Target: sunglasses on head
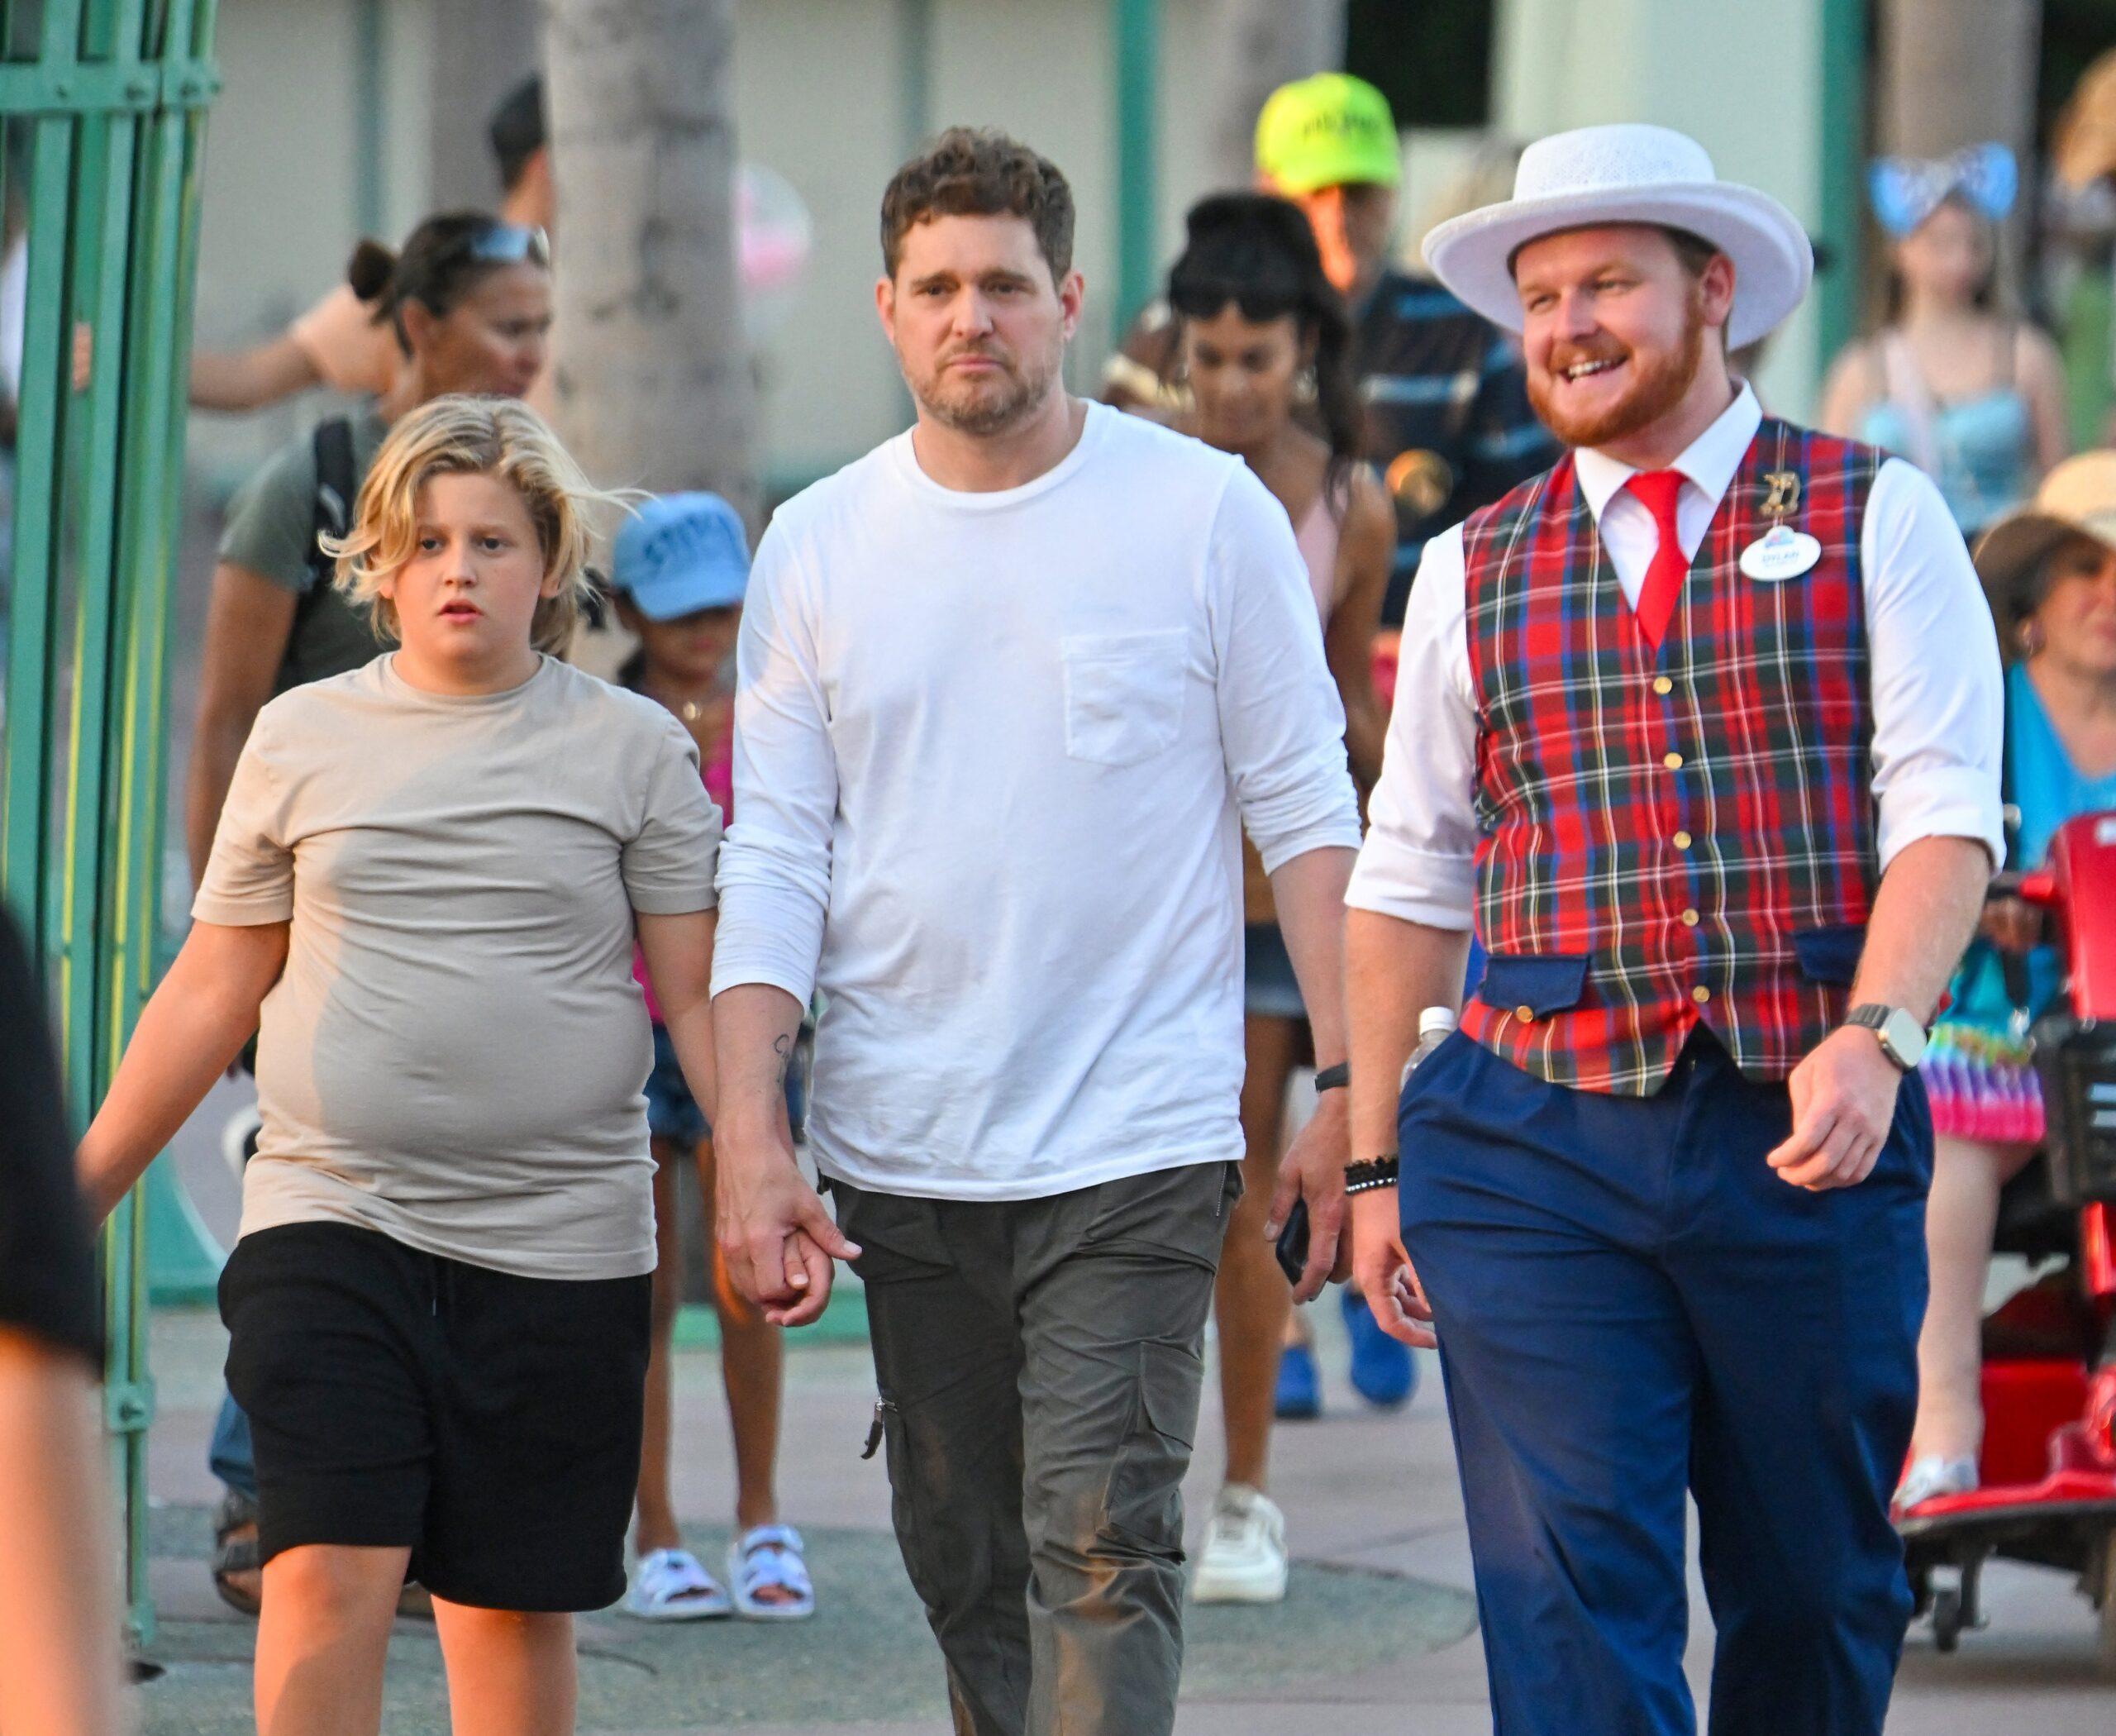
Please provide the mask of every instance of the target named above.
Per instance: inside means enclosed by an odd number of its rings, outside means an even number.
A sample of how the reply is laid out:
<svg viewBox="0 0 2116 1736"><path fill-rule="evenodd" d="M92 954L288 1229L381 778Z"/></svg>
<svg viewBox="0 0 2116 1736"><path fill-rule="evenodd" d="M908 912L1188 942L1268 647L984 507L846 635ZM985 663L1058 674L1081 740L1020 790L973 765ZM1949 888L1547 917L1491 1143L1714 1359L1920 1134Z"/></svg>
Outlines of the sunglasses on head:
<svg viewBox="0 0 2116 1736"><path fill-rule="evenodd" d="M1243 320L1253 324L1267 324L1284 317L1303 318L1306 311L1301 298L1274 292L1213 287L1184 287L1174 290L1169 299L1175 312L1188 320L1210 320L1232 305Z"/></svg>
<svg viewBox="0 0 2116 1736"><path fill-rule="evenodd" d="M508 264L528 262L548 269L551 262L548 238L543 227L503 223L496 223L470 234L462 244L463 251L471 259L486 264Z"/></svg>

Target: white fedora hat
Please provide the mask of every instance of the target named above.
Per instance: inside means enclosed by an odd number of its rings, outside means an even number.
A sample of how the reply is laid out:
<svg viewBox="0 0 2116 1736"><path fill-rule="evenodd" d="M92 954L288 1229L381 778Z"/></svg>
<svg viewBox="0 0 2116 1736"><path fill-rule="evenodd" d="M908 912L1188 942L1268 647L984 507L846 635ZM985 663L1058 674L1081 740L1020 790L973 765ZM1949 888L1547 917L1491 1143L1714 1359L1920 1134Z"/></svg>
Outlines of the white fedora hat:
<svg viewBox="0 0 2116 1736"><path fill-rule="evenodd" d="M1514 253L1527 242L1561 231L1612 224L1642 223L1675 227L1694 233L1724 251L1735 266L1735 298L1728 327L1728 344L1737 349L1766 335L1798 306L1813 275L1813 251L1805 231L1783 205L1756 189L1719 180L1704 147L1684 134L1657 126L1628 123L1583 127L1546 137L1528 145L1519 160L1512 200L1473 211L1437 226L1424 238L1423 255L1439 281L1477 313L1517 333L1523 323L1511 268Z"/></svg>

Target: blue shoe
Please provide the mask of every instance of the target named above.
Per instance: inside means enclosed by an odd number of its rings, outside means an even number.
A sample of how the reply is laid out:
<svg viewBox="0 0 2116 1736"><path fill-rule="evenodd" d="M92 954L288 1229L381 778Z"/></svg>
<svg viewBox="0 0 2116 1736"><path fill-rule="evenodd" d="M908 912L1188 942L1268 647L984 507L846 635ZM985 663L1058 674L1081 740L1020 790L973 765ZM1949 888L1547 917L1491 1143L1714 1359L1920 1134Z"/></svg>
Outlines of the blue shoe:
<svg viewBox="0 0 2116 1736"><path fill-rule="evenodd" d="M1370 1404L1386 1409L1399 1407L1409 1400L1417 1385L1417 1366L1409 1347L1388 1335L1375 1322L1361 1291L1348 1284L1342 1288L1341 1301L1351 1347L1349 1375L1355 1390Z"/></svg>
<svg viewBox="0 0 2116 1736"><path fill-rule="evenodd" d="M1311 1347L1298 1343L1283 1347L1276 1381L1274 1405L1275 1415L1280 1420L1311 1420L1320 1415L1321 1400L1318 1374Z"/></svg>

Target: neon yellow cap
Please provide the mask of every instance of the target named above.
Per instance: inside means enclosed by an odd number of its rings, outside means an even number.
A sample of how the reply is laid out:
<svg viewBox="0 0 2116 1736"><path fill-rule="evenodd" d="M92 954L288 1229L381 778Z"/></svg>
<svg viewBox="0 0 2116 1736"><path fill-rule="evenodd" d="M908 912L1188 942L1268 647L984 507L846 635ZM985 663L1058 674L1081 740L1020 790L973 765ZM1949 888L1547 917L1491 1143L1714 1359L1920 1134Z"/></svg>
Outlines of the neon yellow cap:
<svg viewBox="0 0 2116 1736"><path fill-rule="evenodd" d="M1322 73L1281 86L1265 101L1259 117L1255 140L1256 167L1280 192L1299 196L1333 184L1361 184L1395 186L1401 176L1398 142L1391 112L1382 93L1366 81L1342 73Z"/></svg>

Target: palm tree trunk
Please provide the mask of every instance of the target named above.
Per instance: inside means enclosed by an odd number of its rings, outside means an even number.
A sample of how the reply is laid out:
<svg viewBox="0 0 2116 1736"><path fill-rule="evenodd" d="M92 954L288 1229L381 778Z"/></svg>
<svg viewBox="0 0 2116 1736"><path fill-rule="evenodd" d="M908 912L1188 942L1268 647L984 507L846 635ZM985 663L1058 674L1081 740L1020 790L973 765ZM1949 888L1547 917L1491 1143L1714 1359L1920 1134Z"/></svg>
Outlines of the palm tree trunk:
<svg viewBox="0 0 2116 1736"><path fill-rule="evenodd" d="M707 488L723 495L754 522L757 509L755 383L741 320L734 199L736 141L732 115L733 0L542 0L544 63L560 233L557 243L555 393L561 434L594 480L661 492Z"/></svg>

